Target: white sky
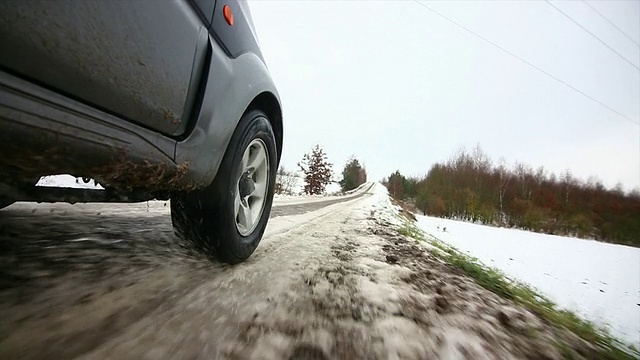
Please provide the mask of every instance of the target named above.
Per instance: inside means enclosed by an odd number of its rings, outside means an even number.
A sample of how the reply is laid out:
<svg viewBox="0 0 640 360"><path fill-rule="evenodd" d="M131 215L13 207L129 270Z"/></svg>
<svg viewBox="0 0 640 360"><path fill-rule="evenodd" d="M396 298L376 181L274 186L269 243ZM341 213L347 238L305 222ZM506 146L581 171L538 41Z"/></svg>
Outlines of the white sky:
<svg viewBox="0 0 640 360"><path fill-rule="evenodd" d="M626 189L640 186L640 114L640 30L640 1L588 1L590 5L630 36L633 42L581 1L556 1L552 3L634 64L630 64L544 1L451 1L423 2L428 6L632 119L635 123L603 107L415 3L401 0L363 1L251 0L250 5L263 52L280 93L284 109L285 135L282 164L290 170L316 142L324 148L336 172L340 172L348 157L353 154L366 165L370 180L378 180L398 169L406 175L424 175L433 163L445 161L462 145L470 150L478 144L495 162L502 156L511 164L518 161L559 174L567 169L583 180L594 175L610 187L621 181Z"/></svg>

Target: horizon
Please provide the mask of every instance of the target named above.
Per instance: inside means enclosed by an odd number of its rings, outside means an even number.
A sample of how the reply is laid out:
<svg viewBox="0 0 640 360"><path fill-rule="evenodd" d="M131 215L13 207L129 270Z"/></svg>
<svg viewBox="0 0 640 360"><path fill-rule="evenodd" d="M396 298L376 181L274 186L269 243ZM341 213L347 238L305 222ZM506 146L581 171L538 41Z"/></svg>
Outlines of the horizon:
<svg viewBox="0 0 640 360"><path fill-rule="evenodd" d="M509 164L524 163L535 169L541 166L551 173L560 174L569 169L574 176L585 181L594 176L610 189L621 183L627 192L640 186L640 54L640 2L445 2L383 1L284 1L254 0L249 2L264 56L278 87L283 104L285 127L282 165L291 170L316 143L322 146L335 170L340 170L352 154L365 165L371 179L379 180L396 170L408 175L425 175L433 164L445 161L461 147L472 148L478 144L493 161L504 157Z"/></svg>

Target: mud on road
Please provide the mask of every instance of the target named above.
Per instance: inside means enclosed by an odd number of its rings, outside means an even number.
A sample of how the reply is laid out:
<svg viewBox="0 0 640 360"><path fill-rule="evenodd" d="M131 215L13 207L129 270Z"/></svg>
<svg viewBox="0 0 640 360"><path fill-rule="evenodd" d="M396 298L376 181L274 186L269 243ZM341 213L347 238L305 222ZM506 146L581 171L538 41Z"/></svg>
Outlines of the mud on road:
<svg viewBox="0 0 640 360"><path fill-rule="evenodd" d="M380 196L368 194L297 211L288 208L272 219L262 244L248 262L233 267L214 263L174 236L167 207L162 203L112 208L95 204L82 206L59 205L14 207L0 213L0 359L218 359L407 359L560 358L554 339L565 338L577 353L589 355L590 345L544 323L532 314L488 292L431 254L429 250L397 234L378 216Z"/></svg>

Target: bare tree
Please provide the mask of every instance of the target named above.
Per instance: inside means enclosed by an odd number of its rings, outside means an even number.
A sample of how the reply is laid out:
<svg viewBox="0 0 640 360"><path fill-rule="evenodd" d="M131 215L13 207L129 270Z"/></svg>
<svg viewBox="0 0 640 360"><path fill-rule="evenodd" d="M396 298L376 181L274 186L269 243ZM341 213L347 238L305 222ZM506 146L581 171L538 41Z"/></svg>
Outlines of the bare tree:
<svg viewBox="0 0 640 360"><path fill-rule="evenodd" d="M294 188L298 181L299 177L295 172L286 170L282 165L276 175L276 179L275 192L278 194L292 195Z"/></svg>
<svg viewBox="0 0 640 360"><path fill-rule="evenodd" d="M505 221L505 215L503 206L505 193L510 179L509 172L505 158L500 158L499 163L497 170L499 174L500 179L499 184L499 197L500 219L503 224Z"/></svg>
<svg viewBox="0 0 640 360"><path fill-rule="evenodd" d="M488 155L484 153L479 144L477 144L472 153L472 158L474 167L478 172L483 173L488 173L492 166L491 160Z"/></svg>
<svg viewBox="0 0 640 360"><path fill-rule="evenodd" d="M515 166L515 175L521 191L521 196L523 200L530 200L531 191L529 186L530 180L532 176L533 171L531 167L525 164L517 162Z"/></svg>
<svg viewBox="0 0 640 360"><path fill-rule="evenodd" d="M564 173L562 175L562 183L564 186L564 199L565 207L568 207L569 200L569 196L571 191L571 189L574 184L574 180L570 170L566 169Z"/></svg>

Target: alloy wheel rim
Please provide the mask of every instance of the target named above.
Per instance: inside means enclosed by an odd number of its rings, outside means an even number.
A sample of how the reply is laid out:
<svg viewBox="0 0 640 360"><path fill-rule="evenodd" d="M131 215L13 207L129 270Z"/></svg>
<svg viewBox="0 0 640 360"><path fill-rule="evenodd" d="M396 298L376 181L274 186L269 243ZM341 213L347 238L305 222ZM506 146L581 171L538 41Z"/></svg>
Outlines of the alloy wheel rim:
<svg viewBox="0 0 640 360"><path fill-rule="evenodd" d="M241 159L241 172L236 184L234 205L236 228L240 235L246 236L252 233L256 228L261 218L266 198L269 178L269 162L266 145L261 139L254 139L246 148Z"/></svg>

